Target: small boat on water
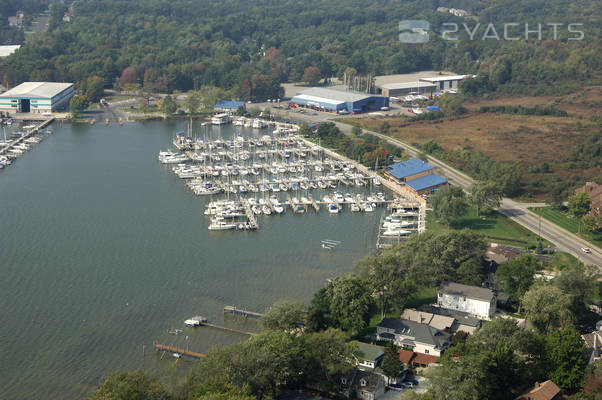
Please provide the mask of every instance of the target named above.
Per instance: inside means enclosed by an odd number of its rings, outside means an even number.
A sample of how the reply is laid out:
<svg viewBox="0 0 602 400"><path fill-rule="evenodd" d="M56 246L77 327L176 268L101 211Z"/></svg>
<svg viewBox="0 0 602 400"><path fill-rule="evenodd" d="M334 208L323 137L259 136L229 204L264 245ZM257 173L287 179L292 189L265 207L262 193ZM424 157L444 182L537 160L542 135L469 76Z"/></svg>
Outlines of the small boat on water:
<svg viewBox="0 0 602 400"><path fill-rule="evenodd" d="M212 219L208 229L217 231L220 230L231 230L236 228L236 224L222 220L224 219L214 218L216 219Z"/></svg>
<svg viewBox="0 0 602 400"><path fill-rule="evenodd" d="M184 321L184 324L191 327L194 327L202 325L204 323L208 322L208 319L202 316L196 316L188 319Z"/></svg>
<svg viewBox="0 0 602 400"><path fill-rule="evenodd" d="M335 203L329 203L328 206L328 212L332 214L336 214L340 212L340 207Z"/></svg>
<svg viewBox="0 0 602 400"><path fill-rule="evenodd" d="M350 204L350 210L353 212L359 212L360 210L360 208L358 204L354 202Z"/></svg>

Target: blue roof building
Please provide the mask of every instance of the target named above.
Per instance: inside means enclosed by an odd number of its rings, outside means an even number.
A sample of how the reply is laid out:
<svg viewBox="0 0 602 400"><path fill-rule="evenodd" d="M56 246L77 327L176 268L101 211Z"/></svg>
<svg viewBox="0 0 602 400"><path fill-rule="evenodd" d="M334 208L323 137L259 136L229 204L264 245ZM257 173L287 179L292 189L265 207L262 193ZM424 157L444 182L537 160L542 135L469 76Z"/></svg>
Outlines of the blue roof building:
<svg viewBox="0 0 602 400"><path fill-rule="evenodd" d="M388 174L394 178L399 181L405 181L414 179L430 174L429 172L436 168L426 162L421 160L418 158L413 158L408 160L399 162L391 165L389 168Z"/></svg>
<svg viewBox="0 0 602 400"><path fill-rule="evenodd" d="M214 110L218 112L236 112L240 106L246 109L244 101L224 100L219 100L215 105Z"/></svg>
<svg viewBox="0 0 602 400"><path fill-rule="evenodd" d="M406 184L420 194L433 191L437 188L448 183L446 179L442 177L437 174L433 173L410 181L406 181Z"/></svg>
<svg viewBox="0 0 602 400"><path fill-rule="evenodd" d="M302 106L309 107L326 111L333 111L337 112L345 110L351 113L357 113L373 111L389 106L389 98L377 95L327 88L314 87L297 93L291 100L291 102Z"/></svg>

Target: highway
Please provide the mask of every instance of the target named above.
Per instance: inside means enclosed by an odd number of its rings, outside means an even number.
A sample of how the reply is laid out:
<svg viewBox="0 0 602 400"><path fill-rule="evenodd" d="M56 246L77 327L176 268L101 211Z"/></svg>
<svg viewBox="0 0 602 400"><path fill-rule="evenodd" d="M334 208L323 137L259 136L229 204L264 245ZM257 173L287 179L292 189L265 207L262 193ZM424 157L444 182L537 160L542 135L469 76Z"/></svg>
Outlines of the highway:
<svg viewBox="0 0 602 400"><path fill-rule="evenodd" d="M594 245L587 242L576 235L540 217L527 208L532 207L543 206L543 203L521 203L508 198L503 198L498 211L507 216L514 221L554 244L559 250L572 254L587 265L597 265L602 270L602 250ZM449 182L466 190L471 186L474 181L471 177L441 161L428 155L428 161L439 168L440 173L447 178ZM289 118L309 122L324 122L334 117L331 113L315 112L302 113L278 110L277 112L286 114ZM413 146L400 140L379 133L363 130L403 149L407 153L415 156L422 152ZM341 131L347 134L351 133L351 126L339 122L335 122ZM591 254L584 253L581 248L591 248Z"/></svg>

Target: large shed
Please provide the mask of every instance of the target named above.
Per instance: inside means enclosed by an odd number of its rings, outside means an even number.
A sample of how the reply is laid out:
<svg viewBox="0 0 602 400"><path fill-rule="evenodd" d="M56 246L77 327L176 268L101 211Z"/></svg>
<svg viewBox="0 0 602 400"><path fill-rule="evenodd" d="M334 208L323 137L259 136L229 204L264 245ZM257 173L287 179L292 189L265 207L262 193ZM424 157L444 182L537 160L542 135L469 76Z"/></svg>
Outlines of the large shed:
<svg viewBox="0 0 602 400"><path fill-rule="evenodd" d="M321 88L315 87L296 93L298 94L291 99L291 103L326 111L333 111L338 112L345 110L351 113L359 113L373 111L389 106L389 99L386 97L350 91L328 88Z"/></svg>
<svg viewBox="0 0 602 400"><path fill-rule="evenodd" d="M44 82L25 82L6 92L0 95L0 111L12 113L43 113L56 111L65 108L74 94L74 85L70 83Z"/></svg>

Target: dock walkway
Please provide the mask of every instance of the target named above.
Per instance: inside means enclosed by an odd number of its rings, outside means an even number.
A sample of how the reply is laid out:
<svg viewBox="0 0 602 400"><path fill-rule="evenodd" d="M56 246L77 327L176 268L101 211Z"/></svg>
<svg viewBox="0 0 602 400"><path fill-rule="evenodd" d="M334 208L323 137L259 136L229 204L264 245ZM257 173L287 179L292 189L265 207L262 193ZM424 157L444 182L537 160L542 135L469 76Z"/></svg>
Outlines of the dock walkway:
<svg viewBox="0 0 602 400"><path fill-rule="evenodd" d="M205 358L206 356L205 354L194 352L188 350L182 349L176 347L155 343L154 347L156 351L162 351L167 352L173 354L179 354L183 356L186 356L197 359Z"/></svg>
<svg viewBox="0 0 602 400"><path fill-rule="evenodd" d="M226 313L227 313L239 316L254 318L259 318L263 317L263 315L265 314L256 312L239 309L237 307L233 306L225 306L223 310L225 314Z"/></svg>

